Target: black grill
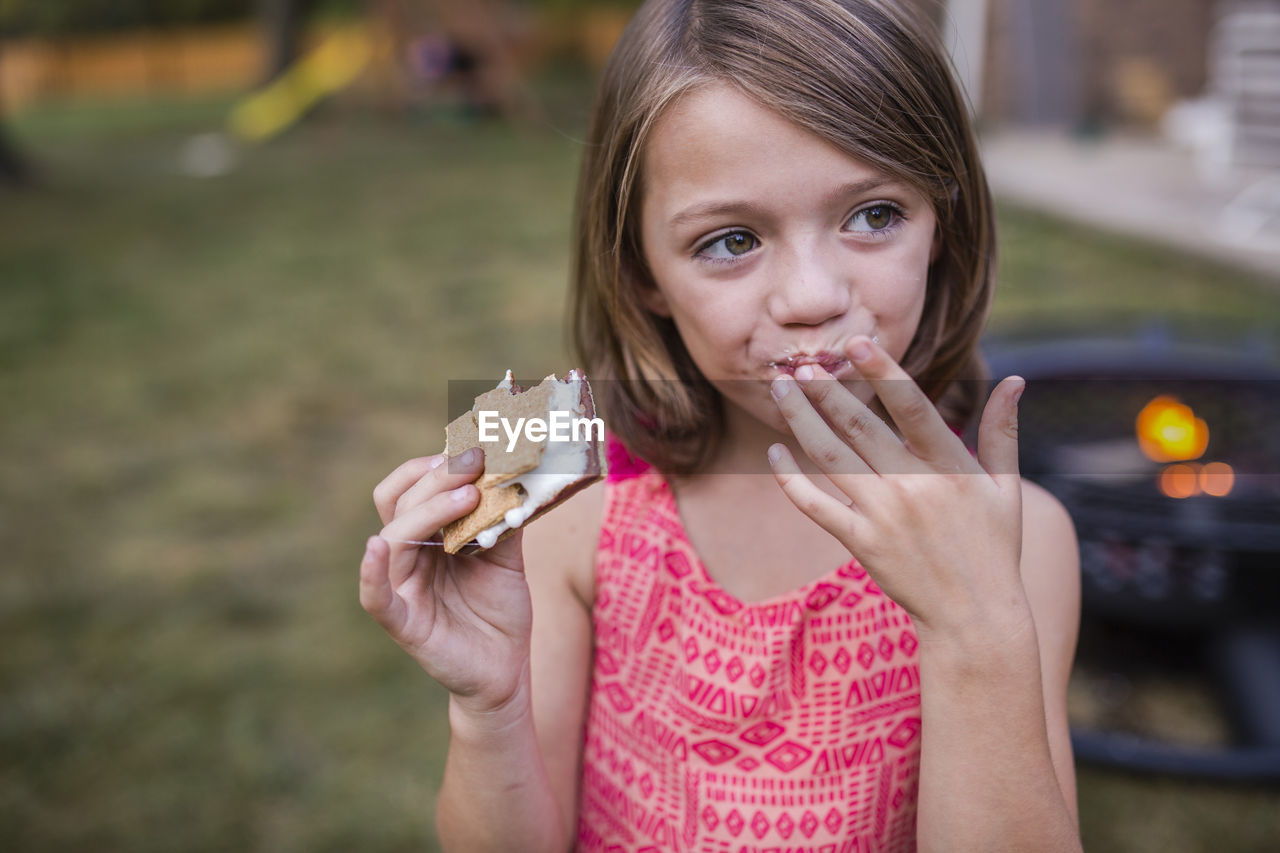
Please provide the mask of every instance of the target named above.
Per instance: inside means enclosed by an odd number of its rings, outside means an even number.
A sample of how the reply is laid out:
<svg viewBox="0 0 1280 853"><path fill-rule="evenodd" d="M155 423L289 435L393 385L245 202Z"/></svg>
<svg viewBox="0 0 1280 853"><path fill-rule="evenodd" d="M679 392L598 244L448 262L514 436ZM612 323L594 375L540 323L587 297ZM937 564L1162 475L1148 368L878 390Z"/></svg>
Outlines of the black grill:
<svg viewBox="0 0 1280 853"><path fill-rule="evenodd" d="M1191 749L1114 732L1073 730L1078 757L1140 769L1221 777L1280 780L1280 577L1280 367L1267 352L1180 344L1160 335L1136 341L1052 340L1019 345L996 342L987 350L994 377L1018 373L1029 381L1019 407L1021 472L1057 496L1072 515L1080 539L1084 632L1096 623L1149 632L1149 642L1156 646L1172 631L1193 636L1203 651L1204 673L1234 723L1237 746L1219 750ZM1138 413L1160 395L1177 399L1208 425L1208 445L1189 465L1224 462L1234 471L1234 485L1226 495L1169 496L1161 487L1161 476L1172 461L1154 461L1143 453L1134 430Z"/></svg>

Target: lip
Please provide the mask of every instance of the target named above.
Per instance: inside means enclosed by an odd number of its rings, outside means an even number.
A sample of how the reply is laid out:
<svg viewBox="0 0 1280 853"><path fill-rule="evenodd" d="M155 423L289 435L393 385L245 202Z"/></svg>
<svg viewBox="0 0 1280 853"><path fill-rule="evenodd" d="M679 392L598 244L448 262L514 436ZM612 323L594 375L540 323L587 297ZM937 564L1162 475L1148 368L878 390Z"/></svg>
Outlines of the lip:
<svg viewBox="0 0 1280 853"><path fill-rule="evenodd" d="M789 355L783 358L769 362L769 366L774 369L780 374L794 375L796 369L806 364L819 366L834 378L838 378L852 367L849 360L835 353L823 351L815 353L800 353Z"/></svg>

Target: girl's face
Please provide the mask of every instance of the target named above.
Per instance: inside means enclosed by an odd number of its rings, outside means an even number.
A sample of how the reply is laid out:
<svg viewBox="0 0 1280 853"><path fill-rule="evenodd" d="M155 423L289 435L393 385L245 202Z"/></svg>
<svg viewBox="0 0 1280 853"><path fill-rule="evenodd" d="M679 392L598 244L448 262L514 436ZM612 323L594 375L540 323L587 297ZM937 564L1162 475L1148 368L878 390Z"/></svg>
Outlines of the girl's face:
<svg viewBox="0 0 1280 853"><path fill-rule="evenodd" d="M781 431L786 427L768 393L769 381L806 363L817 364L847 383L866 402L872 395L842 354L852 336L869 335L900 361L912 339L921 317L937 224L932 207L924 196L764 108L728 84L713 83L686 94L657 122L645 151L640 228L644 255L656 287L646 294L650 309L674 322L696 365L728 401Z"/></svg>

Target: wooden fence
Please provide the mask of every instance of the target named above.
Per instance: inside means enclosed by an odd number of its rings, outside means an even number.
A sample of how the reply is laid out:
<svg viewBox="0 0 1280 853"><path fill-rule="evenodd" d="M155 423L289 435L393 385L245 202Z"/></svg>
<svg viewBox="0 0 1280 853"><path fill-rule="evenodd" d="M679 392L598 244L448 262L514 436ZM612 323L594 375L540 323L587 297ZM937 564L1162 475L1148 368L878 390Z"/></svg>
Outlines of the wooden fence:
<svg viewBox="0 0 1280 853"><path fill-rule="evenodd" d="M30 39L0 44L0 102L9 110L18 110L29 103L48 98L109 96L148 94L187 94L247 88L259 81L264 69L263 46L259 31L252 25L136 32L106 36L70 38L51 41Z"/></svg>
<svg viewBox="0 0 1280 853"><path fill-rule="evenodd" d="M0 42L0 109L13 113L39 100L64 98L198 94L250 89L261 81L266 67L265 44L260 28L249 22L221 27L182 28L47 40L30 39ZM549 54L573 52L597 69L602 65L628 16L608 7L579 16L573 21L530 21L521 35L511 38L514 62L525 70L542 62ZM397 31L390 21L375 21L371 31L376 45L374 69L385 78L403 59L393 54L407 33ZM366 22L355 21L345 24L334 23L311 29L304 40L304 49L337 30L369 26Z"/></svg>

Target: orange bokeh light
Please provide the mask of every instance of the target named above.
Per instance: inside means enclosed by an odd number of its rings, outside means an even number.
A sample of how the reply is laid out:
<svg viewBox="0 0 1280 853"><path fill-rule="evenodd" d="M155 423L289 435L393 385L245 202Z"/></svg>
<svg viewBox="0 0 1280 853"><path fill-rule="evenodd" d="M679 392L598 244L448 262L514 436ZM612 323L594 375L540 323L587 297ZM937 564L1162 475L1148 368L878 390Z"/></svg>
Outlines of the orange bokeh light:
<svg viewBox="0 0 1280 853"><path fill-rule="evenodd" d="M1230 493L1234 485L1234 471L1229 464L1222 462L1212 462L1203 466L1199 473L1199 487L1207 494L1217 497L1223 497Z"/></svg>
<svg viewBox="0 0 1280 853"><path fill-rule="evenodd" d="M1155 462L1174 462L1192 460L1203 455L1208 445L1209 434L1206 422L1196 417L1191 408L1172 396L1160 395L1148 402L1137 416L1136 431L1139 444L1144 453Z"/></svg>
<svg viewBox="0 0 1280 853"><path fill-rule="evenodd" d="M1199 466L1182 463L1168 465L1161 473L1159 481L1159 486L1162 493L1171 498L1183 499L1192 497L1201 493L1201 487L1199 479Z"/></svg>

